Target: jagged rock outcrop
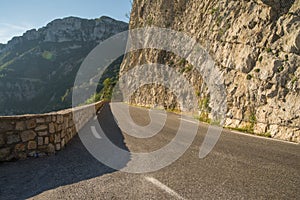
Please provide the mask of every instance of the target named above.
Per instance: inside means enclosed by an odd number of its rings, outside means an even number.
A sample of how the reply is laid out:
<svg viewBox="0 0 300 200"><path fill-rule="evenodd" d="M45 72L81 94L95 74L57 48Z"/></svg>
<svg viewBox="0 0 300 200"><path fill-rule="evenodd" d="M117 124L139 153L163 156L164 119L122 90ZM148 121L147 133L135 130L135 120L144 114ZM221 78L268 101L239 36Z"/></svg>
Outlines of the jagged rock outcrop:
<svg viewBox="0 0 300 200"><path fill-rule="evenodd" d="M97 19L83 19L75 17L69 17L62 19L58 19L51 22L46 26L37 30L29 30L20 37L15 37L6 44L0 46L0 115L10 115L34 113L40 113L58 110L70 107L72 105L71 98L72 89L77 72L82 62L91 50L102 41L118 33L128 29L128 24L124 22L114 20L108 17L101 17Z"/></svg>
<svg viewBox="0 0 300 200"><path fill-rule="evenodd" d="M104 40L113 35L123 31L127 30L127 23L114 20L114 19L104 16L97 19L90 19L92 20L77 18L79 17L69 17L62 19L57 19L51 22L44 27L37 30L35 29L29 30L20 37L15 37L11 40L8 43L1 51L7 51L12 49L19 45L25 44L28 41L49 42L83 42L96 41L98 42Z"/></svg>
<svg viewBox="0 0 300 200"><path fill-rule="evenodd" d="M300 4L300 0L176 0L160 0L156 1L146 0L135 0L133 6L130 23L130 29L148 26L164 27L183 32L195 39L206 49L213 58L219 70L223 72L227 94L227 104L228 108L225 126L236 128L285 140L300 142ZM188 63L177 56L171 53L154 49L150 49L129 53L121 66L121 74L138 64L149 63L158 63L167 64L179 71L191 82L199 96L199 109L202 116L208 116L209 108L209 94L201 76L191 69ZM177 108L176 99L172 93L162 86L149 85L139 89L132 97L131 102L136 104L147 105L155 105L159 103L167 108Z"/></svg>

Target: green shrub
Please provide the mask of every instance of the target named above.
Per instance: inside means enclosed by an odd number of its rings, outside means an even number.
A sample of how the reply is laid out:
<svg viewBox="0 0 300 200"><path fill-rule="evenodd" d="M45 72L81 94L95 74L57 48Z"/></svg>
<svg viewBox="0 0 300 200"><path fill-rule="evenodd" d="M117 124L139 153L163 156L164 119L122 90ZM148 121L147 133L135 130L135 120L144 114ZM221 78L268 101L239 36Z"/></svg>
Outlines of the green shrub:
<svg viewBox="0 0 300 200"><path fill-rule="evenodd" d="M251 80L252 79L252 75L251 74L247 74L246 78L247 80Z"/></svg>
<svg viewBox="0 0 300 200"><path fill-rule="evenodd" d="M185 68L185 72L189 72L193 69L193 65L190 64Z"/></svg>
<svg viewBox="0 0 300 200"><path fill-rule="evenodd" d="M220 12L219 11L219 7L215 7L217 8L212 8L210 13L213 14Z"/></svg>
<svg viewBox="0 0 300 200"><path fill-rule="evenodd" d="M285 58L285 60L288 61L289 57L286 53Z"/></svg>
<svg viewBox="0 0 300 200"><path fill-rule="evenodd" d="M277 68L278 72L282 72L284 70L284 66L280 66Z"/></svg>
<svg viewBox="0 0 300 200"><path fill-rule="evenodd" d="M153 23L153 18L150 16L149 15L146 22L148 26L151 26Z"/></svg>
<svg viewBox="0 0 300 200"><path fill-rule="evenodd" d="M180 58L179 65L184 65L186 61L183 57L181 60Z"/></svg>
<svg viewBox="0 0 300 200"><path fill-rule="evenodd" d="M202 122L209 123L211 123L211 119L208 117L208 113L206 112L202 112L199 117L197 117L195 118Z"/></svg>
<svg viewBox="0 0 300 200"><path fill-rule="evenodd" d="M199 101L199 108L200 110L204 110L209 111L209 98L207 97L205 97Z"/></svg>
<svg viewBox="0 0 300 200"><path fill-rule="evenodd" d="M297 81L298 81L298 78L295 76L294 76L291 81L292 85L293 84Z"/></svg>
<svg viewBox="0 0 300 200"><path fill-rule="evenodd" d="M258 135L259 136L271 138L273 136L268 132L266 133L259 133L255 135Z"/></svg>

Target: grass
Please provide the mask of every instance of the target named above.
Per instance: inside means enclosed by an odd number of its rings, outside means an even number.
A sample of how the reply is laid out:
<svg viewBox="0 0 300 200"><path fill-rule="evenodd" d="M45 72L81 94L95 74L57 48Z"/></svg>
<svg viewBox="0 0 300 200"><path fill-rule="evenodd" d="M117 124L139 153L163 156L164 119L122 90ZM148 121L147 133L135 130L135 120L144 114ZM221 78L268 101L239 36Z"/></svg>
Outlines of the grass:
<svg viewBox="0 0 300 200"><path fill-rule="evenodd" d="M209 98L207 97L205 97L199 101L199 109L202 110L209 111L210 110L209 107Z"/></svg>
<svg viewBox="0 0 300 200"><path fill-rule="evenodd" d="M263 137L272 138L272 137L271 133L267 132L268 133L254 133L253 131L249 131L247 127L239 127L241 128L237 127L224 127L227 129L236 131L241 132L248 134L255 135Z"/></svg>
<svg viewBox="0 0 300 200"><path fill-rule="evenodd" d="M244 126L246 127L224 127L227 129L233 130L245 133L254 134L250 127Z"/></svg>
<svg viewBox="0 0 300 200"><path fill-rule="evenodd" d="M223 19L221 16L218 16L216 22L217 26L220 27Z"/></svg>
<svg viewBox="0 0 300 200"><path fill-rule="evenodd" d="M295 76L294 76L291 81L292 85L293 84L297 81L298 81L298 78Z"/></svg>
<svg viewBox="0 0 300 200"><path fill-rule="evenodd" d="M195 93L197 97L200 97L201 94L199 90L198 89Z"/></svg>
<svg viewBox="0 0 300 200"><path fill-rule="evenodd" d="M255 135L269 138L273 138L272 137L271 133L267 132L268 133L263 133L255 134Z"/></svg>
<svg viewBox="0 0 300 200"><path fill-rule="evenodd" d="M196 119L202 122L210 124L211 123L211 119L208 117L208 113L206 112L202 112L200 115L200 116L193 117Z"/></svg>

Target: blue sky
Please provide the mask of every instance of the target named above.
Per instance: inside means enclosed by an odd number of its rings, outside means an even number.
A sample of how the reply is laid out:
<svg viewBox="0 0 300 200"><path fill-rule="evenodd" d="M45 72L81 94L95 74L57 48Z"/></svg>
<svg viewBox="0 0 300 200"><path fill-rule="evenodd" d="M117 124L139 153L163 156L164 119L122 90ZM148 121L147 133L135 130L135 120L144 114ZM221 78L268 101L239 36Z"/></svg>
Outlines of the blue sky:
<svg viewBox="0 0 300 200"><path fill-rule="evenodd" d="M0 3L1 12L0 17L0 43L5 43L14 36L20 36L27 30L35 28L39 28L44 26L51 21L55 19L71 16L93 19L104 15L109 16L117 20L128 21L124 14L129 13L131 8L131 4L129 0L1 0Z"/></svg>

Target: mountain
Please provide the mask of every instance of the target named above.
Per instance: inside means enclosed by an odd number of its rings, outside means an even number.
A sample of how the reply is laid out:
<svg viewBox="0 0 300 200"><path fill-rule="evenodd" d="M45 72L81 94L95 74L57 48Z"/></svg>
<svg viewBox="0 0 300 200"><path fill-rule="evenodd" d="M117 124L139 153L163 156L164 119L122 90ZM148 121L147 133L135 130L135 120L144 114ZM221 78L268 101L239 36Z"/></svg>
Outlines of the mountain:
<svg viewBox="0 0 300 200"><path fill-rule="evenodd" d="M0 115L11 115L33 113L40 113L58 110L65 108L71 107L71 94L76 74L83 60L93 48L102 41L118 33L128 29L128 24L108 17L103 16L97 19L83 19L75 17L69 17L62 19L56 19L45 26L37 30L29 30L20 37L15 37L6 44L0 44ZM121 61L119 58L119 63L115 63L110 73L114 72L113 77L117 76L119 67Z"/></svg>
<svg viewBox="0 0 300 200"><path fill-rule="evenodd" d="M224 84L226 88L226 96L227 108L225 126L247 132L292 141L300 141L300 11L300 0L250 0L234 1L222 0L218 1L206 0L173 1L167 0L154 3L150 0L140 0L134 2L130 19L130 29L153 26L158 27L169 28L183 33L195 39L210 55L215 62L215 67L224 75ZM209 122L213 106L212 102L218 99L213 99L201 75L193 70L193 66L184 59L172 53L156 49L133 52L125 57L121 69L121 75L133 67L147 63L156 63L167 64L184 76L194 88L198 97L199 105L200 119ZM132 96L131 103L150 106L159 104L170 109L178 108L174 94L162 86L149 85L143 87ZM151 43L151 37L147 42Z"/></svg>

